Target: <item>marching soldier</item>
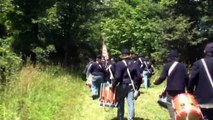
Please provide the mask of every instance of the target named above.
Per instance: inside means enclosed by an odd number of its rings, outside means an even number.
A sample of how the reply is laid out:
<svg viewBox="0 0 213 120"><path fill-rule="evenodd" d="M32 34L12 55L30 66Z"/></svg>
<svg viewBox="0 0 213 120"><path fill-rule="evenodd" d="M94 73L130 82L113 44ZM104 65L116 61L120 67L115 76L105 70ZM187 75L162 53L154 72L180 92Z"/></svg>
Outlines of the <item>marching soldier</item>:
<svg viewBox="0 0 213 120"><path fill-rule="evenodd" d="M155 85L159 85L160 84L167 78L166 92L167 102L168 103L167 106L170 116L172 120L175 120L175 114L174 109L171 102L174 97L175 96L182 93L185 93L185 87L186 89L188 82L188 78L189 80L185 66L182 63L178 62L178 56L176 51L173 50L169 52L168 57L168 63L166 63L160 77L156 80L154 82Z"/></svg>
<svg viewBox="0 0 213 120"><path fill-rule="evenodd" d="M128 120L134 120L135 114L135 110L134 101L137 97L138 96L137 92L140 87L140 86L142 79L140 73L140 69L139 67L131 57L130 50L126 49L123 49L122 52L122 61L117 62L116 66L115 75L115 81L114 79L112 86L114 90L117 85L119 86L116 89L117 95L119 96L118 101L118 111L117 115L119 120L124 120L124 99L127 98L128 106Z"/></svg>
<svg viewBox="0 0 213 120"><path fill-rule="evenodd" d="M213 42L207 44L204 50L205 57L195 62L192 67L190 80L189 83L189 92L195 95L202 112L205 119L206 120L213 120L213 79Z"/></svg>
<svg viewBox="0 0 213 120"><path fill-rule="evenodd" d="M93 100L98 98L99 96L100 87L101 83L105 82L104 81L104 79L106 72L105 67L104 67L102 63L101 65L101 57L99 54L96 58L96 62L93 62L88 72L92 75L91 90L92 94L92 98Z"/></svg>

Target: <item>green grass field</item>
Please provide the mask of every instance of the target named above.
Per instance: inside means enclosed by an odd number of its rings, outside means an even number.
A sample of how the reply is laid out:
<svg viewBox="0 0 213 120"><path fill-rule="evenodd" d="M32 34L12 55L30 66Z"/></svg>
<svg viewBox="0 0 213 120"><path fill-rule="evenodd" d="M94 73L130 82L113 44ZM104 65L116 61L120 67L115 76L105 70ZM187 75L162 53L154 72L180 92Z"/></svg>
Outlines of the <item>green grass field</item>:
<svg viewBox="0 0 213 120"><path fill-rule="evenodd" d="M23 68L20 74L15 75L14 80L10 80L7 86L1 87L0 96L0 119L3 120L116 120L117 108L105 108L100 106L98 100L91 100L89 88L85 85L85 81L82 80L80 76L78 76L71 72L64 70L59 67L55 66L48 67L44 69L33 68L30 66ZM141 88L142 95L135 102L136 106L135 110L136 114L136 120L169 120L169 115L166 109L159 106L156 101L160 92L163 88L163 85L159 86L155 86L151 85L151 88L147 89ZM125 117L127 117L127 105L125 105ZM157 76L153 76L154 80Z"/></svg>

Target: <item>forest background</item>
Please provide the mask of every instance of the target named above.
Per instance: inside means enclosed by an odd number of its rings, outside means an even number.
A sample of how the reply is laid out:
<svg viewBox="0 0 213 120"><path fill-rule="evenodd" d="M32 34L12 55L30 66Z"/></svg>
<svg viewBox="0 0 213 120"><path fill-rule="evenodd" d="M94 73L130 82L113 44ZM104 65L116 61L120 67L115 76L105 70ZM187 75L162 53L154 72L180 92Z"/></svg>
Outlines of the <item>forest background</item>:
<svg viewBox="0 0 213 120"><path fill-rule="evenodd" d="M97 54L101 54L101 49L103 41L107 45L109 56L118 59L120 55L120 50L124 48L129 48L134 56L142 52L151 58L154 63L156 69L161 68L166 59L166 55L169 50L174 49L178 51L181 60L189 68L195 60L203 57L203 49L206 43L213 41L213 0L0 0L0 79L1 83L0 88L0 114L0 119L52 119L60 117L63 119L76 118L77 120L84 119L87 115L91 118L96 118L98 117L90 114L93 110L83 113L79 112L83 109L87 110L86 106L75 106L73 101L77 101L80 105L83 100L87 100L87 105L95 105L90 108L98 109L95 102L89 101L88 91L81 85L85 84L79 76L82 72L85 65L90 57L94 58ZM156 106L156 98L143 99L143 97L139 98L140 103L138 107L147 109L140 109L139 119L164 119L169 118L167 112ZM159 87L151 87L149 91L144 90L144 96L150 97L150 95L157 97L163 86ZM75 91L83 96L83 99L76 97L73 92L78 86L84 91ZM38 66L34 69L25 65L36 60ZM110 119L107 114L104 116L98 116L101 120L106 119ZM158 69L153 80L159 75ZM109 115L116 116L113 110ZM147 102L151 102L150 106L146 106ZM67 112L72 108L75 112ZM156 110L152 112L152 106ZM158 112L162 117L159 118Z"/></svg>
<svg viewBox="0 0 213 120"><path fill-rule="evenodd" d="M179 52L181 60L189 66L197 59L202 58L204 45L208 42L213 41L213 0L124 0L29 0L0 0L0 61L1 71L5 68L8 72L15 70L20 64L26 62L27 58L36 59L39 63L46 64L59 64L63 66L75 65L76 68L87 62L89 57L94 57L98 54L101 54L101 49L103 41L107 44L110 57L118 58L122 48L130 48L133 54L137 54L143 52L153 60L157 66L162 64L166 59L166 54L170 49L175 49Z"/></svg>

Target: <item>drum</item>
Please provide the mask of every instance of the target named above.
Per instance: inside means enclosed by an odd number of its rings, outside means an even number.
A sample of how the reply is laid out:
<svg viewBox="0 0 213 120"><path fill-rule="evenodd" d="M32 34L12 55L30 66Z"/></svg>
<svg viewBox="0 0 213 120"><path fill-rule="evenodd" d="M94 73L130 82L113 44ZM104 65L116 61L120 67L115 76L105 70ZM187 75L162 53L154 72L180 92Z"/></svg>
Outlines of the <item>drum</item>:
<svg viewBox="0 0 213 120"><path fill-rule="evenodd" d="M173 106L175 110L175 114L176 120L202 120L202 114L198 104L195 98L191 94L187 93L183 93L181 94L177 94L179 95L175 96L172 102Z"/></svg>
<svg viewBox="0 0 213 120"><path fill-rule="evenodd" d="M111 88L110 90L109 84L105 83L102 83L100 89L100 96L99 100L100 102L100 106L107 107L117 107L117 103L118 104L115 98L115 93Z"/></svg>

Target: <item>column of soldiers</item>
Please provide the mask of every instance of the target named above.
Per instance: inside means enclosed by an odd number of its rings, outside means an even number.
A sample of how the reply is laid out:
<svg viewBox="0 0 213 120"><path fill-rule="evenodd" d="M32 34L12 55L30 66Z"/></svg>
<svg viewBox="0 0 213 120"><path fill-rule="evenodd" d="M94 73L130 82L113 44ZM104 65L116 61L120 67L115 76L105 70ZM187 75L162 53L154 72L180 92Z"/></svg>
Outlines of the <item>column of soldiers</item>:
<svg viewBox="0 0 213 120"><path fill-rule="evenodd" d="M129 49L123 49L121 52L121 60L117 62L114 61L114 59L104 60L100 55L96 57L95 61L91 61L87 66L87 78L90 74L92 76L90 84L91 86L92 99L97 99L99 96L99 90L101 83L107 82L111 85L110 88L114 91L118 85L122 88L123 98L119 99L118 106L118 111L117 116L119 120L124 120L124 99L127 98L128 108L128 120L134 120L135 114L135 98L134 93L135 89L139 91L142 83L144 83L144 88L149 88L150 84L149 78L154 74L154 70L153 65L150 60L141 53L138 55L137 59L133 59L133 58ZM160 76L158 79L154 80L153 84L157 85L161 84L164 80L167 80L165 91L167 98L167 102L170 103L173 98L178 94L188 92L194 95L200 106L203 116L207 120L213 120L213 83L212 79L213 75L213 42L206 45L204 51L205 57L201 60L196 61L193 65L191 70L190 77L189 76L186 69L184 64L178 61L178 55L177 51L171 50L168 54L168 62L165 64ZM167 104L168 111L172 120L175 120L175 111L172 104ZM206 61L204 66L201 61ZM207 68L207 73L205 68ZM208 67L204 67L205 65Z"/></svg>
<svg viewBox="0 0 213 120"><path fill-rule="evenodd" d="M100 88L101 83L107 83L111 84L111 89L115 90L118 85L121 89L122 94L118 104L118 116L119 120L123 120L124 118L124 99L127 98L128 106L128 116L129 120L133 120L135 115L135 111L134 102L138 95L134 96L134 91L133 86L134 86L135 90L139 91L139 89L144 80L145 81L146 81L145 89L149 87L148 78L152 75L154 71L153 66L150 60L146 57L142 56L142 53L137 59L133 59L133 58L129 49L123 49L121 52L121 60L117 62L112 58L107 60L105 60L105 58L101 56L100 55L96 56L95 60L90 60L87 65L85 71L87 78L88 78L86 84L91 88L92 98L93 100L99 98ZM130 77L127 71L127 67L129 69L130 75ZM135 85L132 85L132 83L131 79L133 80L134 84ZM146 77L141 77L143 76L148 76ZM143 72L146 71L146 74ZM147 79L142 79L145 78Z"/></svg>

